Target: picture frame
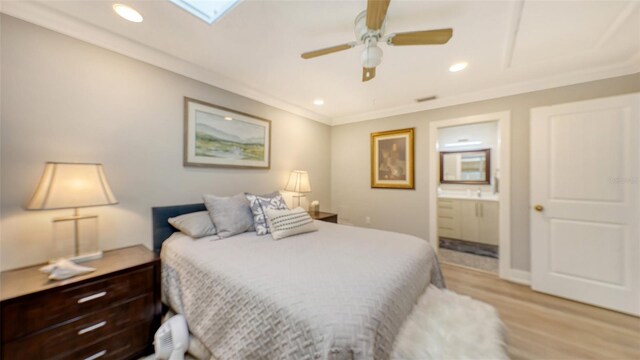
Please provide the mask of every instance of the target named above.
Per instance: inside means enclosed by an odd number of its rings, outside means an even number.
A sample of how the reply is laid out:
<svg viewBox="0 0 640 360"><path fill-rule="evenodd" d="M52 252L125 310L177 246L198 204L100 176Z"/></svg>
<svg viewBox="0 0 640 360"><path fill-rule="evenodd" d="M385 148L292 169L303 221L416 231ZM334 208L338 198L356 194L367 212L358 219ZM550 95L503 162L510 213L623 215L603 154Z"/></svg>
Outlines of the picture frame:
<svg viewBox="0 0 640 360"><path fill-rule="evenodd" d="M195 99L184 97L184 154L183 165L195 167L213 167L270 169L271 131L271 121L266 119Z"/></svg>
<svg viewBox="0 0 640 360"><path fill-rule="evenodd" d="M371 188L399 189L415 189L414 152L414 138L415 128L407 128L403 129L371 133Z"/></svg>

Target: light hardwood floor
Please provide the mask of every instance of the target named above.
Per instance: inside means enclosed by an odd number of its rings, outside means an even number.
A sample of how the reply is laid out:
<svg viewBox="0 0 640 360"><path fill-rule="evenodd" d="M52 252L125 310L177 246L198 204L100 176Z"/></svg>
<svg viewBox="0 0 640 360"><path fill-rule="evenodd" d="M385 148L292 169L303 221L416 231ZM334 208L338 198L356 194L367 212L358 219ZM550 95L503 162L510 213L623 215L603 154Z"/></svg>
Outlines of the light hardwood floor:
<svg viewBox="0 0 640 360"><path fill-rule="evenodd" d="M447 286L451 290L491 304L497 309L508 330L509 353L512 359L640 359L640 318L627 315L532 291L529 287L512 283L501 279L494 275L448 264L441 264Z"/></svg>

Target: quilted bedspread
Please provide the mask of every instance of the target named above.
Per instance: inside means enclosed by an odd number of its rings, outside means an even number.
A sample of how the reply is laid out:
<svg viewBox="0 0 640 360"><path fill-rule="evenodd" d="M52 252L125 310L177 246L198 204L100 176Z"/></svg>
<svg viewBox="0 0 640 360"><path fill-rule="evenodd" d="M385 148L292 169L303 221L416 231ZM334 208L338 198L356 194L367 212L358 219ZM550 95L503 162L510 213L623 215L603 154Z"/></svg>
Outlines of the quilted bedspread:
<svg viewBox="0 0 640 360"><path fill-rule="evenodd" d="M177 232L164 242L161 254L162 260L163 300L172 308L186 317L190 331L204 343L216 360L267 359L324 359L331 360L388 359L395 338L418 298L430 283L443 287L443 282L434 252L428 242L409 235L321 222L316 222L320 230L275 241L269 235L259 236L252 232L217 241L207 237L196 240Z"/></svg>

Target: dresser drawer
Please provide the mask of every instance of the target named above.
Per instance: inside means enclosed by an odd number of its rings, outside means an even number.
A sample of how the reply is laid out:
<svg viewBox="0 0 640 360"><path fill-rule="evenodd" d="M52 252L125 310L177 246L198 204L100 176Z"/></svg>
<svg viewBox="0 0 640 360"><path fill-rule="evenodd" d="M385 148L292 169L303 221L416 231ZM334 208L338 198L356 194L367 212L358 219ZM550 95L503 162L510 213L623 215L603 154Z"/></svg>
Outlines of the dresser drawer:
<svg viewBox="0 0 640 360"><path fill-rule="evenodd" d="M67 323L5 344L3 348L3 359L51 359L62 358L89 344L95 343L112 335L125 328L144 323L149 324L153 319L154 311L153 294L149 293L107 309L90 314Z"/></svg>
<svg viewBox="0 0 640 360"><path fill-rule="evenodd" d="M51 326L64 323L97 310L103 309L145 293L152 292L154 284L154 276L153 265L134 271L102 280L97 280L61 290L37 294L27 298L22 298L2 305L2 341L5 343Z"/></svg>
<svg viewBox="0 0 640 360"><path fill-rule="evenodd" d="M438 217L437 222L438 227L440 228L444 228L452 230L455 230L458 226L457 227L457 222L453 219L452 218Z"/></svg>
<svg viewBox="0 0 640 360"><path fill-rule="evenodd" d="M106 339L87 346L65 357L54 359L93 360L103 360L126 359L137 358L150 345L147 342L151 335L151 323L144 323L123 330Z"/></svg>
<svg viewBox="0 0 640 360"><path fill-rule="evenodd" d="M448 218L452 219L457 217L458 213L457 209L453 208L438 208L437 214L439 219L440 218Z"/></svg>
<svg viewBox="0 0 640 360"><path fill-rule="evenodd" d="M437 205L439 209L453 209L455 204L454 200L443 200L441 199L437 201Z"/></svg>

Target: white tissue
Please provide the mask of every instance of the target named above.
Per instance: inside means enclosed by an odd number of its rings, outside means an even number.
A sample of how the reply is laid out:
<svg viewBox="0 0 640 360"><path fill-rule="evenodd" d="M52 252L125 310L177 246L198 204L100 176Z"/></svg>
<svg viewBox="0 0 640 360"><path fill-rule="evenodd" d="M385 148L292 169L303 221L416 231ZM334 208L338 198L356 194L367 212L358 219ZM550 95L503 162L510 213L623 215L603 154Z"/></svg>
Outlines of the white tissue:
<svg viewBox="0 0 640 360"><path fill-rule="evenodd" d="M42 272L50 274L48 278L51 280L62 280L67 279L71 277L95 271L95 268L87 267L78 265L71 261L66 259L60 259L53 263L45 266L39 269Z"/></svg>

